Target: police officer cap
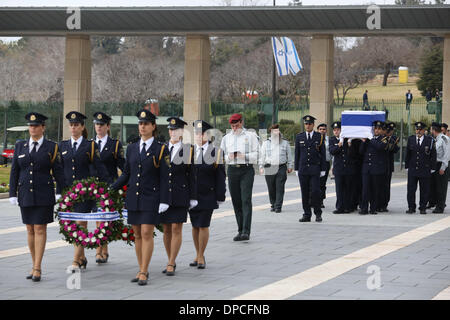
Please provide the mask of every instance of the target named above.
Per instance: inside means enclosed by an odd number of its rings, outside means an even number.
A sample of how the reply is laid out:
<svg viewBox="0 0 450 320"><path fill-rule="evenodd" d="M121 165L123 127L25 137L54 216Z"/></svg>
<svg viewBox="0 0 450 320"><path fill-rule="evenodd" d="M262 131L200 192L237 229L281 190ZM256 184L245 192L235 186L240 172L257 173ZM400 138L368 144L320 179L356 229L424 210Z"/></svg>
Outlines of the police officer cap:
<svg viewBox="0 0 450 320"><path fill-rule="evenodd" d="M35 112L32 112L25 115L25 119L27 120L27 124L30 125L41 125L45 124L45 120L49 119L45 116L39 113Z"/></svg>
<svg viewBox="0 0 450 320"><path fill-rule="evenodd" d="M177 117L171 117L166 120L169 122L168 128L171 129L175 129L184 128L185 125L187 125L187 123L179 118Z"/></svg>
<svg viewBox="0 0 450 320"><path fill-rule="evenodd" d="M108 115L102 112L97 112L93 114L93 118L94 118L93 122L96 124L106 124L110 123L111 119Z"/></svg>
<svg viewBox="0 0 450 320"><path fill-rule="evenodd" d="M384 128L384 122L379 120L375 121L373 123L374 128L375 127Z"/></svg>
<svg viewBox="0 0 450 320"><path fill-rule="evenodd" d="M200 131L200 129L202 133L206 132L208 130L213 128L210 124L205 121L201 120L197 120L193 122L194 131Z"/></svg>
<svg viewBox="0 0 450 320"><path fill-rule="evenodd" d="M387 129L388 131L392 131L395 130L396 127L395 123L392 122L387 124Z"/></svg>
<svg viewBox="0 0 450 320"><path fill-rule="evenodd" d="M312 116L308 115L307 115L302 118L304 122L304 123L308 124L312 124L315 122L313 121L317 119Z"/></svg>
<svg viewBox="0 0 450 320"><path fill-rule="evenodd" d="M341 128L341 122L339 121L337 121L333 123L332 126L333 130L335 128Z"/></svg>
<svg viewBox="0 0 450 320"><path fill-rule="evenodd" d="M439 131L440 131L442 126L441 124L436 122L432 122L432 123L431 127Z"/></svg>
<svg viewBox="0 0 450 320"><path fill-rule="evenodd" d="M415 129L425 129L426 127L425 123L418 121L420 122L416 122L415 125Z"/></svg>
<svg viewBox="0 0 450 320"><path fill-rule="evenodd" d="M448 125L446 123L442 123L441 126L442 127L446 129L447 130L448 129Z"/></svg>
<svg viewBox="0 0 450 320"><path fill-rule="evenodd" d="M157 118L155 115L148 110L144 109L142 109L136 113L137 118L138 116L139 122L150 122L154 123Z"/></svg>
<svg viewBox="0 0 450 320"><path fill-rule="evenodd" d="M72 112L67 113L65 117L70 121L68 122L75 123L80 123L84 124L84 120L88 118L83 114L79 112L75 111L70 111Z"/></svg>
<svg viewBox="0 0 450 320"><path fill-rule="evenodd" d="M327 124L326 123L322 123L318 125L317 128L318 129L322 127L323 127L327 128Z"/></svg>

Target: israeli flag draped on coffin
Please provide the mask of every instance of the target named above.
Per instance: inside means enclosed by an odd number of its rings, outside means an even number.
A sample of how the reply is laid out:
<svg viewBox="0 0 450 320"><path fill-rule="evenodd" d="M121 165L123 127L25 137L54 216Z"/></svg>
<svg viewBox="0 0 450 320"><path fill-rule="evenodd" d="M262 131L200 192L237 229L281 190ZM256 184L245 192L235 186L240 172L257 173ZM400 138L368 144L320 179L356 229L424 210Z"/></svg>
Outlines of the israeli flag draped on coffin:
<svg viewBox="0 0 450 320"><path fill-rule="evenodd" d="M367 138L372 139L373 135L372 125L374 121L385 121L385 111L343 111L341 117L341 138Z"/></svg>

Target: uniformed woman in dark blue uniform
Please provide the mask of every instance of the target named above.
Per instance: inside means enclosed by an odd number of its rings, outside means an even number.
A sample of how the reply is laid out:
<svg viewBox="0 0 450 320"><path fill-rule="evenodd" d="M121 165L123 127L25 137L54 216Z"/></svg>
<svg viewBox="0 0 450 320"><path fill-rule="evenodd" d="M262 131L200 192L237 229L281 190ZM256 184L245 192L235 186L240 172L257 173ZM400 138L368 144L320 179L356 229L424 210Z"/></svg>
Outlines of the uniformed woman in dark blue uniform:
<svg viewBox="0 0 450 320"><path fill-rule="evenodd" d="M212 128L207 122L199 120L194 122L194 139L195 143L194 150L194 164L195 183L194 192L196 192L198 205L189 210L190 219L192 226L192 234L196 252L196 257L190 266L202 269L206 268L206 263L204 254L209 238L209 228L213 211L214 209L218 209L220 204L225 201L226 186L225 182L226 176L223 161L223 151L213 145L209 140L207 131Z"/></svg>
<svg viewBox="0 0 450 320"><path fill-rule="evenodd" d="M29 140L17 142L15 146L10 177L10 190L9 194L11 203L20 206L23 224L26 224L28 237L28 244L33 263L33 272L26 277L36 282L41 280L41 264L45 248L47 236L47 224L53 222L53 212L55 201L55 192L53 176L57 183L57 193L60 194L61 190L64 186L64 176L59 156L58 145L44 138L46 116L33 112L26 115L25 118L28 122L30 136Z"/></svg>
<svg viewBox="0 0 450 320"><path fill-rule="evenodd" d="M193 207L197 205L196 196L193 189L194 182L193 165L193 146L189 144L183 144L182 139L184 126L188 124L175 116L167 119L170 139L166 146L169 151L170 161L168 164L168 184L169 190L168 199L169 209L161 215L161 220L164 230L164 243L168 258L168 263L166 269L162 271L168 276L173 276L175 273L176 263L175 261L182 243L182 231L183 225L187 220L187 214L189 207Z"/></svg>
<svg viewBox="0 0 450 320"><path fill-rule="evenodd" d="M139 132L141 137L139 141L131 144L127 147L125 167L122 174L119 178L112 186L113 189L118 190L127 184L126 205L128 212L128 223L132 225L135 235L135 246L136 254L139 266L139 271L136 277L131 280L133 282L138 282L139 285L146 285L149 277L148 268L152 255L154 246L153 235L154 227L160 223L160 213L168 210L168 168L167 164L170 160L166 146L160 143L155 140L156 126L156 118L150 111L143 109L136 114L139 120Z"/></svg>
<svg viewBox="0 0 450 320"><path fill-rule="evenodd" d="M86 116L81 113L74 111L70 111L66 116L70 125L71 138L60 142L59 147L64 171L65 183L67 186L71 186L75 180L85 179L89 177L97 177L104 182L113 182L109 177L105 167L101 161L97 144L92 140L87 140L87 131L84 123ZM72 265L75 268L81 268L86 269L87 263L83 247L75 245L74 259ZM88 201L74 205L74 212L85 213L97 211L96 205L95 201ZM77 221L78 224L87 228L87 221Z"/></svg>
<svg viewBox="0 0 450 320"><path fill-rule="evenodd" d="M118 177L118 169L123 170L125 161L122 144L119 140L113 139L110 136L110 129L111 117L102 112L96 112L93 116L94 120L93 120L96 132L96 136L95 140L98 146L101 161L105 166L109 176L114 182ZM107 263L109 256L107 244L97 248L96 253L96 263ZM101 222L97 222L97 226L98 228Z"/></svg>

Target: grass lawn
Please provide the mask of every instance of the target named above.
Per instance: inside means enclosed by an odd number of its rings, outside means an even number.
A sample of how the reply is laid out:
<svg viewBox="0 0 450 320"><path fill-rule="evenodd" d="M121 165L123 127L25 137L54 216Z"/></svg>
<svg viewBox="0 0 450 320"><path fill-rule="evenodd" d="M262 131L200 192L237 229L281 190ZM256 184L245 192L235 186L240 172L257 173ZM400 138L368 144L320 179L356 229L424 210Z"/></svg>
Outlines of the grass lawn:
<svg viewBox="0 0 450 320"><path fill-rule="evenodd" d="M9 163L9 166L5 168L4 167L0 168L0 184L3 183L9 184L10 170L11 168Z"/></svg>
<svg viewBox="0 0 450 320"><path fill-rule="evenodd" d="M388 83L386 87L382 87L382 75L378 75L375 79L363 85L349 91L346 96L346 100L349 99L355 99L362 100L363 95L366 89L368 91L369 105L371 99L375 100L379 100L383 99L388 100L406 100L405 96L408 90L409 89L413 95L413 101L419 101L417 100L425 101L425 97L421 96L421 94L417 87L416 83L417 77L409 75L408 82L409 83L403 84L398 83L398 76L392 76L388 78Z"/></svg>

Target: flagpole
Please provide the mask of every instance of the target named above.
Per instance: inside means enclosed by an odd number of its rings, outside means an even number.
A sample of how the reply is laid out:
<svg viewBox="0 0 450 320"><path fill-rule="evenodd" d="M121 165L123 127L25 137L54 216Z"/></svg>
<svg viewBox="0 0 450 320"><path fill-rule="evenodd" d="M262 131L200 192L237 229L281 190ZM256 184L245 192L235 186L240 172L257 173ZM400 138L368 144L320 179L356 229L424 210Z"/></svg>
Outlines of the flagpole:
<svg viewBox="0 0 450 320"><path fill-rule="evenodd" d="M274 124L277 122L276 105L276 74L275 57L273 57L273 61L272 86L272 98L273 102L272 119L272 124ZM273 5L275 8L276 4L276 0L273 0Z"/></svg>

